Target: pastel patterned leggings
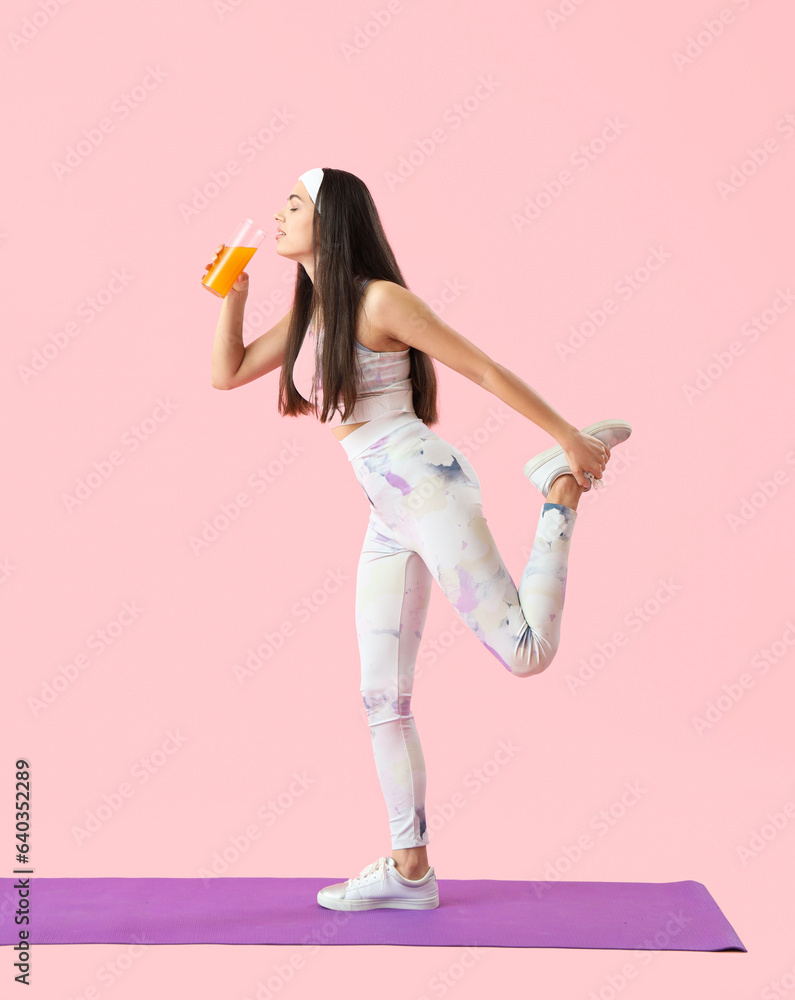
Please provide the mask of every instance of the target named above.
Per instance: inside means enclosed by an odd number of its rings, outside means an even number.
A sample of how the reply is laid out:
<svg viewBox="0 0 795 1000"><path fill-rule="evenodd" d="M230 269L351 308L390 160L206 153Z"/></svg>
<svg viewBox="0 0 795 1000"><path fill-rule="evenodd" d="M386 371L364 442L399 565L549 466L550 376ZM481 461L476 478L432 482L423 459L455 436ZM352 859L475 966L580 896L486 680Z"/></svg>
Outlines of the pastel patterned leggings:
<svg viewBox="0 0 795 1000"><path fill-rule="evenodd" d="M424 758L411 708L415 664L428 609L433 577L466 625L509 673L524 678L544 671L557 652L566 585L569 547L577 512L560 504L543 503L529 561L523 570L518 590L505 566L482 511L480 480L467 458L411 412L376 417L341 440L371 507L356 580L356 625L361 664L361 686L378 776L387 806L393 850L429 844L425 812L426 775Z"/></svg>

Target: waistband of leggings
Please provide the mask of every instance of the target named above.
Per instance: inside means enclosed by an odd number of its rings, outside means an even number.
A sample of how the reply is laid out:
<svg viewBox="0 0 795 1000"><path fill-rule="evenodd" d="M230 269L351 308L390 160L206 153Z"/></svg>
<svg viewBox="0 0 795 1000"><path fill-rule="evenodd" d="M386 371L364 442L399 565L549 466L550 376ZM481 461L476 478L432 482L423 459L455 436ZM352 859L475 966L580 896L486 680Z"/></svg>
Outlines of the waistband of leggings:
<svg viewBox="0 0 795 1000"><path fill-rule="evenodd" d="M349 461L354 459L379 439L389 433L412 422L422 422L415 412L411 411L391 411L371 419L344 437L340 442L346 453Z"/></svg>

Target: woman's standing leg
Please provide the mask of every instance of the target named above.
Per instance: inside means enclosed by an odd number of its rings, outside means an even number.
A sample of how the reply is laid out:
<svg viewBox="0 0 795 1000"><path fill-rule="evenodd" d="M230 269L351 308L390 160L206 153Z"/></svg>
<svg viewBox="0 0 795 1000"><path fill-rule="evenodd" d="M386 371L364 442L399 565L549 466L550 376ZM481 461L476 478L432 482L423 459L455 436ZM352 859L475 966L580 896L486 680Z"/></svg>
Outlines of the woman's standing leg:
<svg viewBox="0 0 795 1000"><path fill-rule="evenodd" d="M425 812L426 775L424 758L411 706L415 664L429 605L431 576L420 556L397 541L373 509L370 516L358 566L356 586L356 624L361 663L361 693L367 715L377 772L387 806L393 850L422 847L429 843ZM402 864L398 856L399 869L410 878L415 866Z"/></svg>

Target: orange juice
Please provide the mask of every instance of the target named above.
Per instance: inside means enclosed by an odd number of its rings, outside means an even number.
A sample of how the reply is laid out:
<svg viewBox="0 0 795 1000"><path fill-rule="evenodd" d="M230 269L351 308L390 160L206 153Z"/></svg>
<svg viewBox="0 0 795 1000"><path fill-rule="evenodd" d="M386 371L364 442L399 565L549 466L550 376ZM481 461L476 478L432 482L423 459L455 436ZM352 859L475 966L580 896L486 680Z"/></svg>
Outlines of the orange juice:
<svg viewBox="0 0 795 1000"><path fill-rule="evenodd" d="M204 287L219 297L225 297L240 274L244 270L256 251L256 247L231 246L223 245L217 259L202 280Z"/></svg>

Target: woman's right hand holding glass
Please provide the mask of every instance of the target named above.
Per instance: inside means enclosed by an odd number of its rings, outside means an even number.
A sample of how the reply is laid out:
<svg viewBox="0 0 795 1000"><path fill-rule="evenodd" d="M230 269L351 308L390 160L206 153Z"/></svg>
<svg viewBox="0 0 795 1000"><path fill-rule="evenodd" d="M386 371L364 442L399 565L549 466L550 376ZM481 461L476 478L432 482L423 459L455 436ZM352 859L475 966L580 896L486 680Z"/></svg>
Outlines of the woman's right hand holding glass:
<svg viewBox="0 0 795 1000"><path fill-rule="evenodd" d="M248 295L249 281L249 274L244 270L237 278L227 294L227 297L231 296L236 297L244 297ZM210 268L215 264L219 256L225 245L222 243L217 246L213 260L205 266L205 272L209 272Z"/></svg>

